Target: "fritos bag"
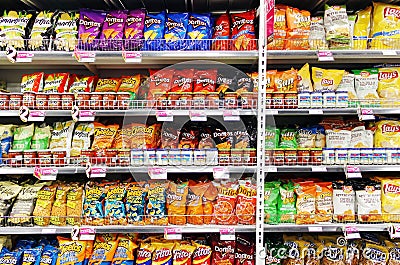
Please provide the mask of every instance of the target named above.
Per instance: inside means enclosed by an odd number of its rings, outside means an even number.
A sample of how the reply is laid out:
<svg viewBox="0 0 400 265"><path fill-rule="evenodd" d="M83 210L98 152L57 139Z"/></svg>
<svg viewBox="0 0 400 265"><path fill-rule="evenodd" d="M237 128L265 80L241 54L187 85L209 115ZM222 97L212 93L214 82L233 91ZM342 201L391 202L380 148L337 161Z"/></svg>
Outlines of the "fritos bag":
<svg viewBox="0 0 400 265"><path fill-rule="evenodd" d="M218 191L218 195L216 200L214 203L214 213L215 223L221 225L232 225L237 224L238 220L235 214L235 207L237 199L237 191L238 187L237 183L231 182L222 181L218 182L213 182Z"/></svg>
<svg viewBox="0 0 400 265"><path fill-rule="evenodd" d="M173 265L191 265L192 263L192 258L193 254L196 249L196 247L192 245L176 243L176 244L173 251Z"/></svg>
<svg viewBox="0 0 400 265"><path fill-rule="evenodd" d="M172 252L175 245L175 243L173 242L167 242L169 243L163 242L155 242L151 244L154 246L154 250L152 258L152 265L172 265L173 259L173 254Z"/></svg>
<svg viewBox="0 0 400 265"><path fill-rule="evenodd" d="M204 245L199 243L193 242L193 244L196 248L193 254L192 260L192 264L195 265L211 265L211 262L212 250L210 246Z"/></svg>
<svg viewBox="0 0 400 265"><path fill-rule="evenodd" d="M239 186L237 191L236 214L239 224L246 224L250 225L255 224L256 200L256 185L249 180L239 180Z"/></svg>

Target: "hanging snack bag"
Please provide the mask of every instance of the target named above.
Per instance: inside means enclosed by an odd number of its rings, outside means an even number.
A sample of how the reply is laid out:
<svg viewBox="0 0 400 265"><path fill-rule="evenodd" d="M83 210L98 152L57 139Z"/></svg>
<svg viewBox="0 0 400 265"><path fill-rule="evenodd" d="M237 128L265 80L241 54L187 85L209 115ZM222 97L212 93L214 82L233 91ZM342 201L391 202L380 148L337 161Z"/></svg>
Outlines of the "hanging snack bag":
<svg viewBox="0 0 400 265"><path fill-rule="evenodd" d="M78 183L74 183L76 184L71 184L67 194L66 211L66 217L67 215L66 221L68 225L79 225L81 220L82 211L83 191L83 186Z"/></svg>
<svg viewBox="0 0 400 265"><path fill-rule="evenodd" d="M237 218L235 214L235 206L237 199L237 194L238 184L233 182L222 181L218 182L213 182L218 191L218 195L216 200L214 203L214 213L215 223L221 225L232 225L237 224Z"/></svg>
<svg viewBox="0 0 400 265"><path fill-rule="evenodd" d="M73 240L61 237L57 237L59 244L59 249L60 251L59 256L57 260L57 265L84 265L86 247L89 241L81 241L83 240L73 241Z"/></svg>
<svg viewBox="0 0 400 265"><path fill-rule="evenodd" d="M255 10L251 10L246 12L235 14L231 14L232 30L232 37L233 43L232 50L256 50L255 33L254 23L255 17Z"/></svg>
<svg viewBox="0 0 400 265"><path fill-rule="evenodd" d="M125 189L124 184L118 183L112 183L105 186L106 193L105 200L105 225L127 225L126 219L126 215L124 202L126 193Z"/></svg>
<svg viewBox="0 0 400 265"><path fill-rule="evenodd" d="M185 48L186 44L184 40L186 36L188 25L188 21L189 13L168 13L166 17L164 37L165 41L165 50L180 50Z"/></svg>
<svg viewBox="0 0 400 265"><path fill-rule="evenodd" d="M174 73L172 81L171 88L170 92L192 92L193 88L194 69L187 69L177 70L178 69L174 70Z"/></svg>
<svg viewBox="0 0 400 265"><path fill-rule="evenodd" d="M0 46L5 48L8 45L10 45L17 49L21 49L25 48L25 43L24 39L26 39L25 32L26 34L26 27L28 23L32 17L32 14L24 11L11 11L13 10L7 11L5 9L2 18L0 21L0 31L2 35L2 39L0 41Z"/></svg>
<svg viewBox="0 0 400 265"><path fill-rule="evenodd" d="M54 34L53 49L59 51L73 51L77 43L78 26L79 17L79 13L75 12L65 12L61 11L58 15L58 19L55 25Z"/></svg>
<svg viewBox="0 0 400 265"><path fill-rule="evenodd" d="M147 203L145 212L146 216L145 223L151 225L167 225L168 221L168 218L166 214L166 191L168 186L168 182L164 181L150 181L147 192Z"/></svg>
<svg viewBox="0 0 400 265"><path fill-rule="evenodd" d="M69 80L69 73L54 73L52 74L45 74L44 77L44 83L43 90L39 89L39 92L48 93L64 93L67 89L68 84Z"/></svg>
<svg viewBox="0 0 400 265"><path fill-rule="evenodd" d="M67 208L66 210L67 204L67 194L69 190L69 186L63 183L62 183L57 186L55 196L55 200L52 206L50 221L50 224L60 226L65 226L66 224Z"/></svg>
<svg viewBox="0 0 400 265"><path fill-rule="evenodd" d="M93 91L95 86L97 77L95 76L83 76L81 77L77 75L71 75L70 78L70 84L68 89L67 92L72 93L86 92L90 92Z"/></svg>
<svg viewBox="0 0 400 265"><path fill-rule="evenodd" d="M107 149L111 148L114 139L119 128L118 124L109 125L107 126L102 124L98 122L93 122L94 128L94 137L91 149Z"/></svg>
<svg viewBox="0 0 400 265"><path fill-rule="evenodd" d="M362 10L357 12L357 19L354 26L353 34L352 39L353 37L353 44L352 49L359 50L363 50L367 49L367 45L368 39L370 35L371 17L372 7L370 6Z"/></svg>
<svg viewBox="0 0 400 265"><path fill-rule="evenodd" d="M268 42L267 49L270 50L283 50L285 46L286 38L286 32L287 28L286 23L286 6L278 5L276 5L274 9L274 22L273 37L273 41L269 43Z"/></svg>
<svg viewBox="0 0 400 265"><path fill-rule="evenodd" d="M314 91L319 92L329 92L336 91L338 87L342 80L344 73L345 75L345 70L322 69L316 67L312 67L312 77L314 84Z"/></svg>
<svg viewBox="0 0 400 265"><path fill-rule="evenodd" d="M296 197L295 190L294 186L292 182L288 182L288 183L281 185L279 189L280 189L280 195L278 201L278 222L281 223L294 223L295 221L296 209Z"/></svg>
<svg viewBox="0 0 400 265"><path fill-rule="evenodd" d="M277 210L278 201L280 194L280 182L278 181L272 181L270 182L266 182L264 185L264 222L267 224L277 224L278 222L278 208Z"/></svg>
<svg viewBox="0 0 400 265"><path fill-rule="evenodd" d="M396 148L400 146L400 123L399 121L385 120L380 120L382 121L378 121L375 125L376 129L374 136L374 147L381 148Z"/></svg>
<svg viewBox="0 0 400 265"><path fill-rule="evenodd" d="M313 90L313 88L310 75L309 65L307 62L297 73L297 91L300 92L312 92Z"/></svg>
<svg viewBox="0 0 400 265"><path fill-rule="evenodd" d="M25 150L29 150L31 146L31 141L33 137L34 133L34 124L30 124L32 125L23 126L19 126L15 128L14 133L14 137L12 146L12 150L19 150L23 151Z"/></svg>
<svg viewBox="0 0 400 265"><path fill-rule="evenodd" d="M256 185L249 180L239 180L239 185L237 191L237 199L235 212L238 219L238 223L241 224L251 225L255 224L256 202L256 193L257 195Z"/></svg>
<svg viewBox="0 0 400 265"><path fill-rule="evenodd" d="M155 51L159 51L164 49L163 41L165 29L166 14L163 10L163 12L152 14L150 13L146 14L144 25L144 45L143 50Z"/></svg>
<svg viewBox="0 0 400 265"><path fill-rule="evenodd" d="M297 70L293 69L281 72L277 72L275 76L275 92L286 93L293 92L297 92L297 81L298 83L297 76Z"/></svg>
<svg viewBox="0 0 400 265"><path fill-rule="evenodd" d="M148 97L148 100L152 100L155 99L155 94L160 93L166 93L170 91L172 84L171 84L173 77L174 73L174 69L164 69L160 70L150 70L150 85Z"/></svg>
<svg viewBox="0 0 400 265"><path fill-rule="evenodd" d="M302 182L296 183L295 187L295 191L297 196L296 205L297 216L296 220L296 224L315 224L315 212L316 188L315 183L311 181Z"/></svg>
<svg viewBox="0 0 400 265"><path fill-rule="evenodd" d="M161 242L155 242L151 244L155 247L152 257L152 265L172 265L173 263L173 251L175 244L174 242L167 242L169 243Z"/></svg>
<svg viewBox="0 0 400 265"><path fill-rule="evenodd" d="M93 50L98 49L99 41L99 36L101 32L101 27L105 19L107 14L105 11L85 9L80 9L80 13L78 33L79 42L78 47L84 50Z"/></svg>
<svg viewBox="0 0 400 265"><path fill-rule="evenodd" d="M94 124L92 123L79 123L75 128L72 140L71 149L71 157L79 157L81 154L81 150L90 148L91 140L91 135L93 135L94 131Z"/></svg>
<svg viewBox="0 0 400 265"><path fill-rule="evenodd" d="M105 192L104 185L93 181L89 181L91 182L86 183L85 190L85 197L84 199L82 215L84 219L84 223L88 225L104 225L104 216L105 218L104 209L104 204Z"/></svg>
<svg viewBox="0 0 400 265"><path fill-rule="evenodd" d="M396 5L392 5L383 3L373 2L373 13L372 17L373 19L372 26L370 34L372 39L370 45L370 49L397 49L400 47L398 43L398 39L400 36L399 29L400 31L400 24L399 17L400 7Z"/></svg>
<svg viewBox="0 0 400 265"><path fill-rule="evenodd" d="M207 70L197 70L194 75L194 85L193 92L202 92L206 93L211 92L215 92L216 87L217 71L216 69L211 69Z"/></svg>
<svg viewBox="0 0 400 265"><path fill-rule="evenodd" d="M310 49L313 50L327 50L328 48L328 44L326 40L326 36L323 17L313 17L311 18L310 31L309 39Z"/></svg>
<svg viewBox="0 0 400 265"><path fill-rule="evenodd" d="M44 73L42 72L38 72L36 73L23 75L22 77L21 84L21 92L39 92L40 89L41 91L43 87L43 83Z"/></svg>
<svg viewBox="0 0 400 265"><path fill-rule="evenodd" d="M380 183L377 183L373 181L368 182L370 183L363 182L365 183L355 183L357 210L357 216L359 222L368 222L366 223L382 222L381 193L381 187Z"/></svg>
<svg viewBox="0 0 400 265"><path fill-rule="evenodd" d="M146 14L146 10L144 9L135 9L137 10L132 10L128 12L127 18L125 23L124 32L125 45L124 46L125 50L137 50L141 48L143 44L142 41L143 37L144 25Z"/></svg>
<svg viewBox="0 0 400 265"><path fill-rule="evenodd" d="M230 50L230 21L229 14L226 13L221 15L217 18L215 22L214 29L212 37L213 41L212 42L212 49L215 50Z"/></svg>
<svg viewBox="0 0 400 265"><path fill-rule="evenodd" d="M286 9L287 33L286 38L285 49L290 50L308 50L310 46L308 41L310 33L311 16L309 11L301 10L288 6Z"/></svg>
<svg viewBox="0 0 400 265"><path fill-rule="evenodd" d="M332 185L333 185L333 217L334 221L341 222L355 222L355 202L356 196L353 187L351 183L346 183L342 181L334 181Z"/></svg>
<svg viewBox="0 0 400 265"><path fill-rule="evenodd" d="M98 79L95 90L95 92L117 92L119 88L121 83L121 79L119 78L101 78L99 79Z"/></svg>
<svg viewBox="0 0 400 265"><path fill-rule="evenodd" d="M28 50L39 50L46 51L49 49L51 33L53 24L53 20L55 19L54 12L46 11L40 11L36 16L28 37L29 38L28 45Z"/></svg>
<svg viewBox="0 0 400 265"><path fill-rule="evenodd" d="M316 223L331 222L332 220L333 205L332 202L333 191L332 188L332 182L318 182L314 185L316 185L316 200L315 204L316 208Z"/></svg>
<svg viewBox="0 0 400 265"><path fill-rule="evenodd" d="M50 186L45 186L38 192L37 197L35 208L33 212L34 219L35 225L42 226L48 226L50 222L50 219L52 207L55 197L56 192L56 188L55 184Z"/></svg>
<svg viewBox="0 0 400 265"><path fill-rule="evenodd" d="M129 224L138 225L144 225L144 215L145 203L146 191L143 183L129 183L126 192L125 208L127 219Z"/></svg>
<svg viewBox="0 0 400 265"><path fill-rule="evenodd" d="M337 41L343 43L349 44L351 36L350 35L350 30L347 13L346 6L333 6L325 5L324 22L326 33L326 39L329 41Z"/></svg>
<svg viewBox="0 0 400 265"><path fill-rule="evenodd" d="M76 123L71 120L71 121L62 122L58 122L54 123L53 128L52 135L49 148L53 150L58 149L70 149L72 137L75 124Z"/></svg>
<svg viewBox="0 0 400 265"><path fill-rule="evenodd" d="M187 221L186 220L186 210L188 190L188 182L181 182L177 183L173 182L170 182L167 191L167 203L168 223L175 225L185 225Z"/></svg>
<svg viewBox="0 0 400 265"><path fill-rule="evenodd" d="M93 247L93 252L89 260L88 265L110 265L112 261L118 245L118 239L113 238L110 240L106 240L101 237L97 237Z"/></svg>
<svg viewBox="0 0 400 265"><path fill-rule="evenodd" d="M100 36L100 40L99 47L101 50L112 51L121 51L123 46L124 25L127 18L128 12L127 10L115 10L111 11L108 11L103 24Z"/></svg>
<svg viewBox="0 0 400 265"><path fill-rule="evenodd" d="M379 73L378 69L366 69L362 70L352 70L355 75L355 88L357 95L357 97L361 100L374 100L379 99L377 92L378 87L379 83Z"/></svg>
<svg viewBox="0 0 400 265"><path fill-rule="evenodd" d="M378 83L378 87L377 91L380 98L387 99L391 100L400 98L400 68L390 67L392 68L379 68L378 78L379 82Z"/></svg>
<svg viewBox="0 0 400 265"><path fill-rule="evenodd" d="M212 37L212 30L211 19L210 14L206 13L207 14L202 14L190 13L188 23L188 28L186 38L188 41L186 49L191 50L195 50L199 51L206 50L210 50L211 45L210 40Z"/></svg>
<svg viewBox="0 0 400 265"><path fill-rule="evenodd" d="M34 150L43 150L48 149L50 141L51 135L51 130L50 126L46 126L44 123L43 125L35 127L35 131L33 136L32 138L31 149Z"/></svg>

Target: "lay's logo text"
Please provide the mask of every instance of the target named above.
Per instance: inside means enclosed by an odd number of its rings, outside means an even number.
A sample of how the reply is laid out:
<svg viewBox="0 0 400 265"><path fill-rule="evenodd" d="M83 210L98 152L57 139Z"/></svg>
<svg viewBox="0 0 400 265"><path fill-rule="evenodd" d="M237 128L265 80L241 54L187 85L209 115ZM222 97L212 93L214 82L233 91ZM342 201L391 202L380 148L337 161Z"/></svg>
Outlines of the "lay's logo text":
<svg viewBox="0 0 400 265"><path fill-rule="evenodd" d="M386 7L384 10L384 18L390 17L394 17L398 19L400 19L400 9L398 9L390 7Z"/></svg>
<svg viewBox="0 0 400 265"><path fill-rule="evenodd" d="M379 80L385 80L394 79L399 77L399 75L397 71L392 71L390 72L379 72L378 77Z"/></svg>
<svg viewBox="0 0 400 265"><path fill-rule="evenodd" d="M385 193L389 193L400 194L400 186L395 185L391 184L385 184L383 188L383 189Z"/></svg>

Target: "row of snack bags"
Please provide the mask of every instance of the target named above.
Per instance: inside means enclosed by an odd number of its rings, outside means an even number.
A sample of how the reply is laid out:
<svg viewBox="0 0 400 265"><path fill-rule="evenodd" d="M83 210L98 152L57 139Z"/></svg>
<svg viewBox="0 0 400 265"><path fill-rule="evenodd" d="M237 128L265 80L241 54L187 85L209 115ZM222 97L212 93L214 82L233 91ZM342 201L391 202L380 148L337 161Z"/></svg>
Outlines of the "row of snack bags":
<svg viewBox="0 0 400 265"><path fill-rule="evenodd" d="M268 49L275 50L306 50L311 49L315 50L334 49L353 49L357 50L372 49L396 49L399 45L396 40L400 26L398 19L398 12L400 12L400 7L396 5L374 2L373 6L369 6L362 10L358 11L353 15L349 15L345 5L335 6L325 5L324 17L311 17L310 12L292 7L281 5L276 5L274 13L274 40L268 44Z"/></svg>
<svg viewBox="0 0 400 265"><path fill-rule="evenodd" d="M0 259L9 261L16 265L34 265L38 264L55 265L67 264L65 265L124 264L160 265L164 264L177 265L207 265L224 263L233 265L246 264L251 265L255 264L255 240L246 234L237 234L234 240L220 241L217 235L213 234L205 236L191 236L185 237L181 240L172 241L164 240L162 236L158 235L149 236L136 234L98 234L94 241L73 240L63 237L18 237L13 244L10 237L6 236L0 238L2 249L0 253Z"/></svg>
<svg viewBox="0 0 400 265"><path fill-rule="evenodd" d="M231 14L226 13L217 18L212 17L209 13L202 14L192 13L147 13L145 9L104 11L87 9L80 9L79 12L61 11L42 11L38 12L24 11L5 11L0 19L0 31L3 36L0 46L11 45L18 49L41 50L56 50L73 51L76 47L93 50L113 50L117 51L126 50L208 50L212 49L221 50L257 50L255 28L255 10L246 12ZM234 40L232 44L224 41ZM25 39L29 39L26 44Z"/></svg>
<svg viewBox="0 0 400 265"><path fill-rule="evenodd" d="M399 186L399 180L388 178L377 177L372 179L327 181L310 178L305 179L299 178L297 179L267 182L264 187L265 195L264 201L265 223L271 224L284 223L309 224L332 222L355 222L366 223L389 222L400 222L399 208L396 204L400 201L400 196L396 193Z"/></svg>
<svg viewBox="0 0 400 265"><path fill-rule="evenodd" d="M400 246L398 240L389 239L388 235L369 233L361 233L361 238L356 240L346 240L343 235L335 234L305 234L289 234L277 235L274 237L266 237L266 247L267 251L266 264L271 265L281 265L289 264L304 265L308 264L321 265L339 264L350 265L364 265L369 264L392 265L400 263Z"/></svg>
<svg viewBox="0 0 400 265"><path fill-rule="evenodd" d="M100 92L128 92L135 93L135 98L148 99L153 99L156 93L167 93L171 92L178 93L209 93L216 92L220 93L231 92L235 92L239 93L257 91L258 89L258 73L252 73L245 74L239 70L229 67L226 69L212 69L200 70L191 68L178 70L180 69L167 68L160 70L149 70L150 77L145 75L137 74L130 76L124 76L117 78L99 78L96 76L84 76L67 73L58 73L46 74L43 72L39 72L23 75L21 82L21 92L57 93Z"/></svg>

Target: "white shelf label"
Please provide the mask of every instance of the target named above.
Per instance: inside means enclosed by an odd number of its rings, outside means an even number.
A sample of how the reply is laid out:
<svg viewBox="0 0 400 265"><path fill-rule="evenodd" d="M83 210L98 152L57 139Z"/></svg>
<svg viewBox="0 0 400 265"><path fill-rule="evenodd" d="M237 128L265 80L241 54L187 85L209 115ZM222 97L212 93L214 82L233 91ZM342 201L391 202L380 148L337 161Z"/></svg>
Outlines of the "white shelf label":
<svg viewBox="0 0 400 265"><path fill-rule="evenodd" d="M167 240L182 240L182 229L180 228L165 228L164 231L164 238Z"/></svg>
<svg viewBox="0 0 400 265"><path fill-rule="evenodd" d="M172 122L173 120L173 115L172 111L164 110L158 110L157 109L156 114L157 121L163 121Z"/></svg>
<svg viewBox="0 0 400 265"><path fill-rule="evenodd" d="M359 229L358 231L357 227L351 226L346 226L344 230L344 234L346 239L348 240L349 239L360 239L361 237L359 233Z"/></svg>
<svg viewBox="0 0 400 265"><path fill-rule="evenodd" d="M375 120L375 117L372 109L366 109L362 108L364 109L359 109L358 112L359 120L362 121Z"/></svg>
<svg viewBox="0 0 400 265"><path fill-rule="evenodd" d="M36 166L34 169L33 176L39 179L40 180L49 181L53 181L57 179L58 171L58 169L56 168L43 168Z"/></svg>
<svg viewBox="0 0 400 265"><path fill-rule="evenodd" d="M75 50L73 55L76 59L78 62L83 63L94 63L95 61L96 54L95 52L85 51L81 51Z"/></svg>
<svg viewBox="0 0 400 265"><path fill-rule="evenodd" d="M126 63L141 63L142 61L142 54L140 52L128 51L123 51L122 55L125 62Z"/></svg>
<svg viewBox="0 0 400 265"><path fill-rule="evenodd" d="M17 53L16 57L15 62L20 63L31 63L32 61L32 57L33 59L34 55L32 52L26 52L20 51L22 52L17 52Z"/></svg>
<svg viewBox="0 0 400 265"><path fill-rule="evenodd" d="M95 240L95 229L93 228L80 228L79 233L79 240L88 240L92 241Z"/></svg>
<svg viewBox="0 0 400 265"><path fill-rule="evenodd" d="M308 229L309 232L321 232L323 231L321 226L309 226Z"/></svg>
<svg viewBox="0 0 400 265"><path fill-rule="evenodd" d="M90 163L87 163L86 168L86 176L89 178L105 178L107 173L107 169L108 168L99 166L93 167L92 167Z"/></svg>
<svg viewBox="0 0 400 265"><path fill-rule="evenodd" d="M388 230L389 230L390 238L393 239L400 238L400 225L396 224L395 226L395 224L391 224Z"/></svg>
<svg viewBox="0 0 400 265"><path fill-rule="evenodd" d="M80 110L79 112L78 121L85 122L93 122L95 119L96 112L95 111L87 110Z"/></svg>
<svg viewBox="0 0 400 265"><path fill-rule="evenodd" d="M397 51L395 50L382 50L382 54L385 56L395 56L397 55Z"/></svg>
<svg viewBox="0 0 400 265"><path fill-rule="evenodd" d="M323 115L323 110L321 109L310 109L309 112L309 114L314 115Z"/></svg>
<svg viewBox="0 0 400 265"><path fill-rule="evenodd" d="M345 169L345 171L347 178L362 178L362 176L360 168L356 166L347 166Z"/></svg>
<svg viewBox="0 0 400 265"><path fill-rule="evenodd" d="M278 115L279 113L279 111L277 110L268 110L267 113L267 115Z"/></svg>
<svg viewBox="0 0 400 265"><path fill-rule="evenodd" d="M317 55L318 57L318 61L322 62L333 61L334 61L334 59L332 51L318 51Z"/></svg>
<svg viewBox="0 0 400 265"><path fill-rule="evenodd" d="M151 167L149 168L148 169L148 173L151 179L164 180L168 179L167 178L167 168L159 167Z"/></svg>
<svg viewBox="0 0 400 265"><path fill-rule="evenodd" d="M327 172L327 167L325 166L312 166L311 168L312 172Z"/></svg>
<svg viewBox="0 0 400 265"><path fill-rule="evenodd" d="M193 110L192 109L189 113L190 119L192 121L207 121L207 115L205 111Z"/></svg>
<svg viewBox="0 0 400 265"><path fill-rule="evenodd" d="M221 228L220 231L220 240L222 241L235 240L235 228Z"/></svg>
<svg viewBox="0 0 400 265"><path fill-rule="evenodd" d="M267 172L275 172L273 173L278 172L277 167L275 166L269 166Z"/></svg>
<svg viewBox="0 0 400 265"><path fill-rule="evenodd" d="M56 232L56 228L43 228L41 231L42 234L55 234Z"/></svg>
<svg viewBox="0 0 400 265"><path fill-rule="evenodd" d="M238 110L224 110L223 113L223 117L224 121L240 121L240 114Z"/></svg>
<svg viewBox="0 0 400 265"><path fill-rule="evenodd" d="M224 167L214 167L213 170L213 175L214 179L229 179L229 172L228 168Z"/></svg>

